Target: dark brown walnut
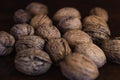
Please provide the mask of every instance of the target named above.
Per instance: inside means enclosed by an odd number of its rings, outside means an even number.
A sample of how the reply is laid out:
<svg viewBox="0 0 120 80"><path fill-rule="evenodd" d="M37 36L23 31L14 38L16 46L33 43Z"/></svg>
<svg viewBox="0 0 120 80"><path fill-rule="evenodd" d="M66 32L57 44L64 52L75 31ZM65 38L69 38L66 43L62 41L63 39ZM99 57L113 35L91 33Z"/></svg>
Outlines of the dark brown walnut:
<svg viewBox="0 0 120 80"><path fill-rule="evenodd" d="M66 17L73 16L71 17L75 17L81 19L81 17L80 12L75 8L69 7L65 7L60 9L54 14L53 19L58 22L62 19Z"/></svg>
<svg viewBox="0 0 120 80"><path fill-rule="evenodd" d="M36 35L40 36L46 40L52 39L55 38L60 38L61 36L60 32L55 26L51 25L41 25L41 27L40 25L36 31Z"/></svg>
<svg viewBox="0 0 120 80"><path fill-rule="evenodd" d="M27 12L22 9L18 9L14 14L14 21L17 23L28 23L30 21L31 17L31 15Z"/></svg>
<svg viewBox="0 0 120 80"><path fill-rule="evenodd" d="M39 75L43 74L47 72L51 66L52 63L50 58L48 54L45 52L41 50L37 50L32 48L30 49L23 50L17 53L15 57L15 66L17 70L25 74L35 76L35 75Z"/></svg>
<svg viewBox="0 0 120 80"><path fill-rule="evenodd" d="M60 20L58 27L60 30L60 31L64 33L65 32L69 30L78 29L82 29L82 24L79 18L71 17L72 16L68 17L67 17Z"/></svg>
<svg viewBox="0 0 120 80"><path fill-rule="evenodd" d="M14 25L10 30L10 33L17 39L18 39L23 36L32 35L34 34L34 30L33 27L28 24L18 24Z"/></svg>
<svg viewBox="0 0 120 80"><path fill-rule="evenodd" d="M102 67L106 62L106 57L103 51L101 50L103 49L101 49L96 45L93 43L82 43L84 44L80 44L76 46L74 51L84 55L88 57L96 64L98 68Z"/></svg>
<svg viewBox="0 0 120 80"><path fill-rule="evenodd" d="M77 53L73 53L73 54L67 56L64 60L64 62L63 60L60 64L60 67L64 76L71 80L93 80L97 78L99 74L97 67L92 61L92 60L82 54Z"/></svg>
<svg viewBox="0 0 120 80"><path fill-rule="evenodd" d="M46 15L35 15L37 16L33 17L30 23L34 28L35 29L36 29L40 26L46 24L50 24L51 26L52 22L51 19Z"/></svg>
<svg viewBox="0 0 120 80"><path fill-rule="evenodd" d="M102 45L102 49L103 49L109 61L119 64L120 64L120 37L116 37L116 38L108 40L105 40Z"/></svg>
<svg viewBox="0 0 120 80"><path fill-rule="evenodd" d="M103 20L108 21L109 16L106 10L102 8L98 7L94 7L96 8L93 8L90 12L91 15L95 15L101 17Z"/></svg>
<svg viewBox="0 0 120 80"><path fill-rule="evenodd" d="M91 16L89 16L85 18L83 22L84 28L83 30L90 35L95 43L100 45L104 40L109 39L109 37L111 34L110 30L106 22L102 20L103 19L97 16L93 15Z"/></svg>
<svg viewBox="0 0 120 80"><path fill-rule="evenodd" d="M20 38L19 39L16 43L15 45L16 49L16 52L18 52L22 50L28 49L29 48L42 49L43 49L45 42L41 37L32 35L30 36L24 36Z"/></svg>
<svg viewBox="0 0 120 80"><path fill-rule="evenodd" d="M48 10L47 6L41 3L33 2L29 4L26 8L26 9L30 14L35 15L48 14Z"/></svg>
<svg viewBox="0 0 120 80"><path fill-rule="evenodd" d="M67 41L71 47L73 47L81 43L85 43L92 42L92 40L90 36L86 33L84 31L78 30L70 30L66 32L63 36Z"/></svg>
<svg viewBox="0 0 120 80"><path fill-rule="evenodd" d="M0 31L0 56L7 55L11 53L13 49L15 41L14 37L10 34L4 31Z"/></svg>
<svg viewBox="0 0 120 80"><path fill-rule="evenodd" d="M65 59L63 58L71 53L71 50L67 42L64 38L60 38L58 39L52 39L47 42L45 49L49 55L50 55L52 60L56 63L62 60L63 59Z"/></svg>

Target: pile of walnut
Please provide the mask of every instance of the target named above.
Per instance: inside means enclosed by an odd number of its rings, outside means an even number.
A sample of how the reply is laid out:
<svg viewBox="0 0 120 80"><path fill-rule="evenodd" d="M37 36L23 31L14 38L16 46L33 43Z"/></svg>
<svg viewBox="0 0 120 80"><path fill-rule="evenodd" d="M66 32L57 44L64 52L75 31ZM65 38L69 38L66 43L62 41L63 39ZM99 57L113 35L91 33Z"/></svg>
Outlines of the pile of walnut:
<svg viewBox="0 0 120 80"><path fill-rule="evenodd" d="M48 12L48 9L46 5L39 3L37 3L33 2L26 7L25 10L21 9L17 10L14 15L14 20L16 24L11 28L10 33L10 34L6 32L2 31L0 31L0 55L6 55L11 53L13 49L15 44L16 53L15 60L15 66L17 70L25 74L30 75L38 75L46 73L50 68L52 64L55 64L60 65L61 70L64 76L71 80L93 80L97 78L99 74L98 68L102 67L106 62L106 56L109 61L114 62L120 64L120 37L117 37L113 39L110 38L111 35L109 27L107 23L108 19L108 13L103 9L98 7L94 8L90 11L90 15L86 17L83 20L83 24L81 21L81 16L80 12L76 9L71 7L65 7L59 10L54 14L53 19L53 20L57 22L58 26L54 26L52 20L47 16ZM100 47L96 46L99 45Z"/></svg>

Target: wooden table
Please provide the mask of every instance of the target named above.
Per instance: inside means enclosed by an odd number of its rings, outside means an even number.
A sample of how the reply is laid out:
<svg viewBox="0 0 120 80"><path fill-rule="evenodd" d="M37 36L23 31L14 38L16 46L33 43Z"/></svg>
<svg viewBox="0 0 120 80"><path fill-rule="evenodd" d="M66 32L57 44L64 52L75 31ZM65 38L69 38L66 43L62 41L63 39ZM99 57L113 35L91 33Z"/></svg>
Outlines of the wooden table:
<svg viewBox="0 0 120 80"><path fill-rule="evenodd" d="M58 9L59 9L66 6L74 7L78 9L80 11L83 18L89 14L90 9L96 6L102 7L106 9L109 13L110 18L109 19L108 23L110 27L110 29L112 33L112 37L116 36L120 36L120 0L35 0L41 2L45 4L49 7L49 15L51 19L53 15ZM62 75L59 67L52 66L52 67L46 74L34 77L29 76L22 74L17 71L16 70L14 66L14 61L15 51L12 51L14 52L10 55L2 57L0 57L0 80L69 80ZM9 32L10 28L14 25L13 16L13 12L14 14L15 10L22 8L24 9L26 5L33 1L34 0L0 0L0 30L3 30ZM100 73L99 77L95 80L120 80L120 65L115 64L111 63L108 62L108 63L103 66L103 67L99 69Z"/></svg>

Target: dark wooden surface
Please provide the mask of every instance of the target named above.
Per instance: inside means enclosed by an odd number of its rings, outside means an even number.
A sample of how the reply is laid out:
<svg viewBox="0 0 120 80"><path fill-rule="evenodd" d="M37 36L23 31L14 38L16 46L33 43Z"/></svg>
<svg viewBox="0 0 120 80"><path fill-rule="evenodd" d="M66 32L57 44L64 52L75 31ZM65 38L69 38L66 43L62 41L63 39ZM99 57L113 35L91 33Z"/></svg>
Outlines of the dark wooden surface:
<svg viewBox="0 0 120 80"><path fill-rule="evenodd" d="M116 36L120 36L120 0L37 0L35 1L41 2L45 4L49 7L49 15L52 19L53 14L59 9L63 7L68 6L74 7L78 9L80 11L83 18L89 14L90 9L96 6L102 7L106 9L109 13L110 18L109 19L108 23L110 27L111 32L113 37ZM46 74L34 77L29 76L22 74L15 70L14 63L15 50L14 52L10 55L2 57L0 57L0 80L68 80L61 74L60 69L59 67L52 66L52 67ZM9 32L9 29L14 25L13 16L14 11L20 8L22 8L24 9L26 5L35 0L0 0L0 30L3 30ZM108 63L103 66L103 67L99 69L100 73L99 77L95 80L120 80L120 65L115 64L111 63L108 62Z"/></svg>

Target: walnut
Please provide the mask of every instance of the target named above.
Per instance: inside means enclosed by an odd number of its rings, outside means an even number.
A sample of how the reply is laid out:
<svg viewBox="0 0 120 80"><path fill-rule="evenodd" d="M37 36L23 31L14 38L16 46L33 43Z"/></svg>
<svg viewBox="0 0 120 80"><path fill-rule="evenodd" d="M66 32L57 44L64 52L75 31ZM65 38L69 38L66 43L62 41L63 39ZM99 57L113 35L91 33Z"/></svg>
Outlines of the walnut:
<svg viewBox="0 0 120 80"><path fill-rule="evenodd" d="M65 32L69 30L76 29L81 29L82 28L82 24L79 18L72 17L70 16L71 17L66 17L60 20L58 27L61 31L62 32L64 33Z"/></svg>
<svg viewBox="0 0 120 80"><path fill-rule="evenodd" d="M103 49L101 49L96 45L92 43L82 43L84 44L80 44L76 46L74 51L79 53L82 54L86 55L88 57L96 64L98 68L102 67L106 62L106 57L103 51L101 50Z"/></svg>
<svg viewBox="0 0 120 80"><path fill-rule="evenodd" d="M19 39L16 43L15 45L16 49L16 52L18 52L22 50L24 50L29 48L42 49L43 49L45 42L41 37L32 35L30 36L24 36Z"/></svg>
<svg viewBox="0 0 120 80"><path fill-rule="evenodd" d="M52 22L50 18L46 15L35 15L37 16L33 17L30 23L34 28L35 29L36 29L40 26L45 24L50 25L52 24Z"/></svg>
<svg viewBox="0 0 120 80"><path fill-rule="evenodd" d="M63 58L71 53L71 50L67 42L64 38L60 38L58 39L52 39L47 42L46 47L47 48L45 48L48 53L51 57L51 58L54 62L58 62L62 60L63 59L65 59Z"/></svg>
<svg viewBox="0 0 120 80"><path fill-rule="evenodd" d="M41 3L35 2L33 2L29 4L26 8L26 9L30 14L35 15L48 14L48 10L47 6Z"/></svg>
<svg viewBox="0 0 120 80"><path fill-rule="evenodd" d="M40 25L36 31L36 35L40 36L46 40L52 39L55 38L60 38L61 36L61 35L59 31L55 26L51 25L41 25L41 27Z"/></svg>
<svg viewBox="0 0 120 80"><path fill-rule="evenodd" d="M23 36L32 35L34 34L34 30L33 27L28 24L17 24L15 25L11 28L10 33L17 39L18 39Z"/></svg>
<svg viewBox="0 0 120 80"><path fill-rule="evenodd" d="M70 30L66 32L63 36L68 42L70 46L74 46L73 47L81 43L83 43L92 42L91 38L88 34L83 31L79 30Z"/></svg>
<svg viewBox="0 0 120 80"><path fill-rule="evenodd" d="M81 17L80 13L77 9L70 7L65 7L60 9L54 14L53 19L58 22L62 19L66 17L73 16L71 17L75 17L81 19Z"/></svg>
<svg viewBox="0 0 120 80"><path fill-rule="evenodd" d="M11 53L13 49L15 41L14 37L10 34L4 31L0 31L0 56L7 55Z"/></svg>
<svg viewBox="0 0 120 80"><path fill-rule="evenodd" d="M102 49L103 49L109 61L119 64L120 64L120 37L117 37L109 40L105 40L102 45Z"/></svg>
<svg viewBox="0 0 120 80"><path fill-rule="evenodd" d="M32 76L43 74L47 72L51 66L52 63L50 58L48 54L45 52L41 50L37 50L32 48L30 49L23 50L17 53L15 57L15 66L17 70L25 74L30 75L34 75Z"/></svg>
<svg viewBox="0 0 120 80"><path fill-rule="evenodd" d="M98 77L99 73L97 67L91 60L92 59L90 59L82 54L77 53L73 53L73 54L67 56L64 60L64 61L61 62L60 65L62 72L64 76L71 80L93 80Z"/></svg>
<svg viewBox="0 0 120 80"><path fill-rule="evenodd" d="M98 7L94 7L96 8L93 8L90 12L91 15L95 15L101 17L103 20L108 21L109 16L106 10L102 8Z"/></svg>

